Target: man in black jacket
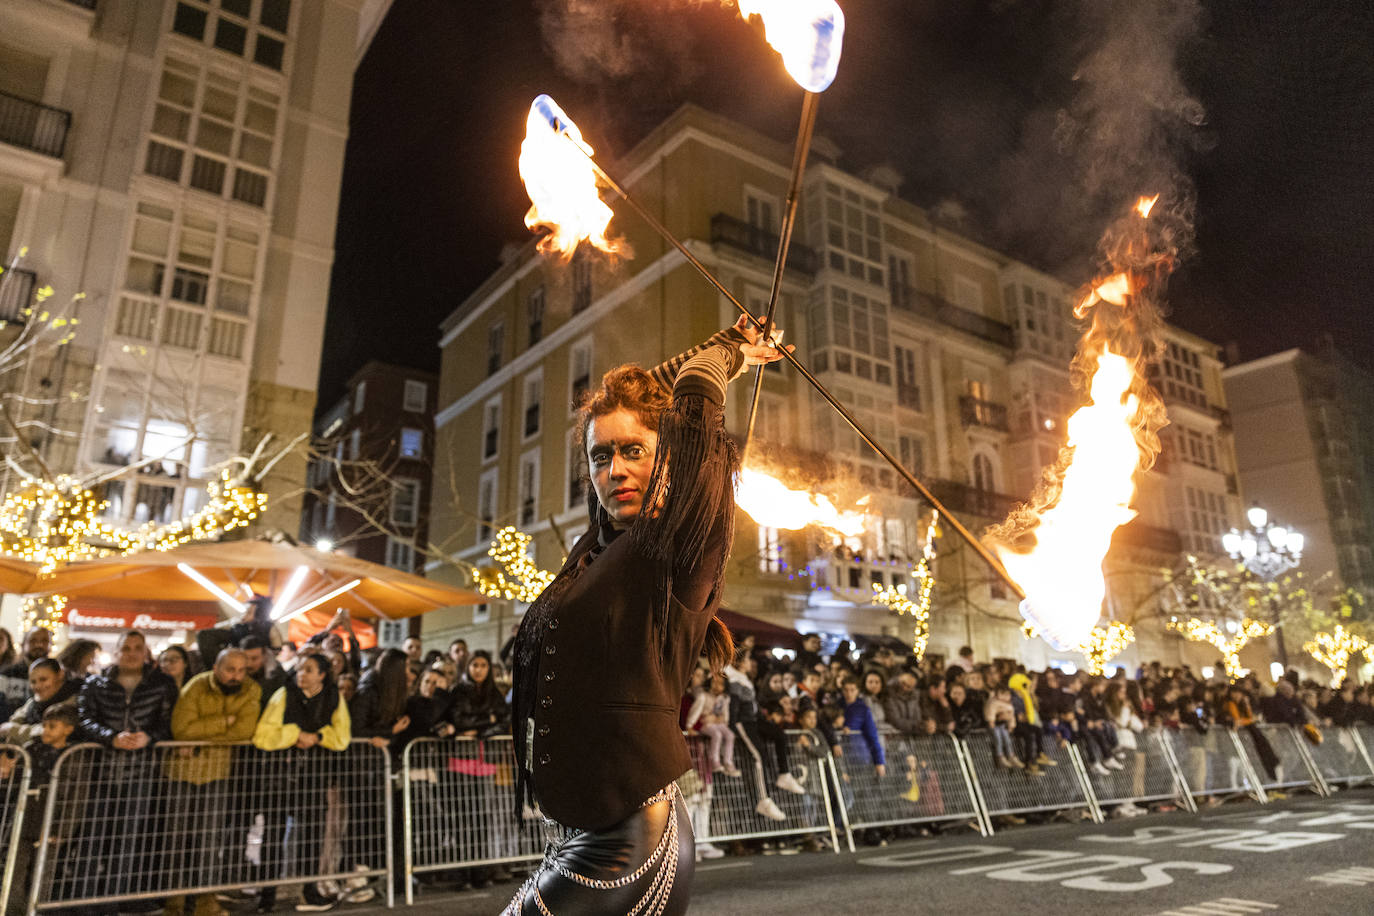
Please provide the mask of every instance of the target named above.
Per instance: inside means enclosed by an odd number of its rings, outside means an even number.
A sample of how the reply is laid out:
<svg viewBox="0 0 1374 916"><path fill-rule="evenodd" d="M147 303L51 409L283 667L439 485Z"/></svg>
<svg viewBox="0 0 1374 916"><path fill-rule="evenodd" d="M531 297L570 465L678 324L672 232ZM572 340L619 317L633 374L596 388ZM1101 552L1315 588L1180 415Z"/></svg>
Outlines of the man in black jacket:
<svg viewBox="0 0 1374 916"><path fill-rule="evenodd" d="M91 793L88 819L88 849L101 869L99 896L111 897L155 890L153 868L158 856L155 804L162 789L161 758L151 749L154 742L171 740L171 714L179 695L175 682L150 661L144 636L134 629L122 634L116 647L116 664L86 681L77 699L83 737L115 750L106 758Z"/></svg>

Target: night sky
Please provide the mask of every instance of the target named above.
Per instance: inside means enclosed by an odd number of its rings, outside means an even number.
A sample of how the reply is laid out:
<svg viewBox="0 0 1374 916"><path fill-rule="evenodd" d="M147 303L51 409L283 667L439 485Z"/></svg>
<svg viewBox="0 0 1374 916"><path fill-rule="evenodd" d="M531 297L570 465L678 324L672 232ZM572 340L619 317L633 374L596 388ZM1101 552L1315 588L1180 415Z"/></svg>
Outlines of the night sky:
<svg viewBox="0 0 1374 916"><path fill-rule="evenodd" d="M1169 286L1171 321L1221 344L1236 342L1243 359L1330 339L1374 372L1374 42L1374 3L1352 0L842 0L848 27L839 77L822 98L818 131L840 144L850 172L887 162L905 176L901 196L956 218L967 234L1076 283L1089 279L1097 241L1112 211L1146 188L1117 184L1170 184L1180 200L1195 201L1196 244ZM713 0L397 0L357 73L320 388L322 410L367 358L437 368L437 325L498 266L502 246L527 240L517 158L529 102L547 91L577 120L603 163L611 162L685 101L695 102L790 144L800 107L800 92L756 30ZM1157 111L1134 110L1144 97Z"/></svg>

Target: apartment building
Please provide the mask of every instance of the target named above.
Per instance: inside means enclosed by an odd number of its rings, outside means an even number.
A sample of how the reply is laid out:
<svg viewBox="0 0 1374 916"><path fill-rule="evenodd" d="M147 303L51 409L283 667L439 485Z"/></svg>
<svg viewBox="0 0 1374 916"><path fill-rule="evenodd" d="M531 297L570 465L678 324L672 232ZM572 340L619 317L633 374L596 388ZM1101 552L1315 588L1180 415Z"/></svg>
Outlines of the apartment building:
<svg viewBox="0 0 1374 916"><path fill-rule="evenodd" d="M343 396L316 420L299 529L301 542L412 573L423 573L423 558L429 545L428 512L431 501L434 442L433 418L437 376L421 370L371 360L349 379ZM419 618L394 623L382 622L379 637L383 645L399 644L412 629L419 630Z"/></svg>
<svg viewBox="0 0 1374 916"><path fill-rule="evenodd" d="M1368 617L1374 593L1374 459L1374 380L1331 347L1315 352L1293 349L1227 368L1222 376L1232 410L1240 479L1247 497L1265 508L1274 520L1301 532L1305 538L1303 568L1313 579L1331 572L1340 586L1356 589L1366 596L1366 606L1358 612Z"/></svg>
<svg viewBox="0 0 1374 916"><path fill-rule="evenodd" d="M813 146L777 318L809 368L868 429L975 531L1002 519L1056 457L1075 401L1067 370L1080 332L1071 315L1073 286L956 233L898 195L900 177L886 167L855 175L840 167L841 149L819 136ZM431 524L468 542L459 556L480 565L492 528L511 523L534 535L539 564L554 568L585 521L570 405L605 371L625 361L652 365L733 322L737 313L676 252L622 206L611 227L630 241L636 257L616 264L581 252L566 264L546 260L526 245L460 305L442 326L436 473L456 479L467 517L435 504ZM767 371L750 461L818 486L842 501L867 496L871 521L865 537L838 544L818 532L763 529L741 513L724 599L733 610L788 627L832 633L908 635L910 625L872 602L872 586L909 582L929 520L929 510L796 373L783 365ZM767 300L792 149L709 112L687 105L663 123L612 169L620 181L699 257L739 300L761 313ZM1203 441L1201 465L1171 458L1192 440L1183 435L1159 468L1141 475L1141 517L1119 531L1110 560L1110 614L1143 620L1161 568L1175 562L1185 539L1201 548L1240 518L1233 456L1215 347L1171 327L1171 356L1188 387L1165 395ZM951 533L940 543L930 652L948 655L966 642L981 654L1045 662L1043 643L1025 643L1010 594ZM495 602L482 609L431 615L424 626L496 645L524 609ZM729 429L743 435L749 387L736 387L726 415ZM1178 657L1177 640L1141 638L1146 657ZM1209 515L1179 514L1192 488L1203 493Z"/></svg>
<svg viewBox="0 0 1374 916"><path fill-rule="evenodd" d="M84 292L74 311L81 323L73 343L51 359L35 359L16 377L31 406L21 418L28 442L53 471L96 477L132 467L103 484L110 521L125 524L172 519L196 510L217 465L271 436L278 449L309 432L314 411L353 73L390 4L385 0L12 0L0 6L0 249L9 264L26 245L28 252L0 304L11 321L22 313L35 286L52 285L57 306ZM262 526L296 530L306 469L303 451L279 463L265 482L271 501Z"/></svg>

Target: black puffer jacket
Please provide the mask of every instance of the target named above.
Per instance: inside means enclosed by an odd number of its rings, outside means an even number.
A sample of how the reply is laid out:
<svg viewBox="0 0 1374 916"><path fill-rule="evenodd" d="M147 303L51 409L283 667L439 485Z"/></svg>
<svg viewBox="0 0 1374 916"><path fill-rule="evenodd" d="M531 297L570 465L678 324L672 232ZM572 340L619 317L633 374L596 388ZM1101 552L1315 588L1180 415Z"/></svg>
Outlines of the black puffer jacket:
<svg viewBox="0 0 1374 916"><path fill-rule="evenodd" d="M130 696L118 681L118 668L113 666L87 680L81 689L78 702L83 738L109 746L118 733L143 731L154 742L171 740L171 714L179 695L175 681L152 664L144 665L142 679Z"/></svg>
<svg viewBox="0 0 1374 916"><path fill-rule="evenodd" d="M458 685L453 694L453 704L449 713L449 719L459 734L469 731L475 731L478 737L488 737L506 732L509 727L509 712L504 697L489 681L482 690L465 678Z"/></svg>

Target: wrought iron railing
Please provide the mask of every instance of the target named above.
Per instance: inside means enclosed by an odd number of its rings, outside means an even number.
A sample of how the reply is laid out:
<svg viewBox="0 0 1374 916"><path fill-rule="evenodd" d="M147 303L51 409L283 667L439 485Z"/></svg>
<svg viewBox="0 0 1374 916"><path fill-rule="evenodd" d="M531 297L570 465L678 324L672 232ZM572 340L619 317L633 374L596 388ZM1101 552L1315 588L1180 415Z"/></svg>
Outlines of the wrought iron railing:
<svg viewBox="0 0 1374 916"><path fill-rule="evenodd" d="M898 286L891 290L893 306L896 310L938 321L945 325L1007 348L1013 348L1015 340L1014 330L1011 326L956 305L938 296L905 286Z"/></svg>
<svg viewBox="0 0 1374 916"><path fill-rule="evenodd" d="M959 398L962 426L979 426L1005 432L1009 430L1009 425L1007 408L1003 405L966 395Z"/></svg>
<svg viewBox="0 0 1374 916"><path fill-rule="evenodd" d="M779 249L780 239L776 234L724 213L716 213L711 220L711 244L723 244L771 261L775 260ZM818 271L819 259L812 249L799 245L794 241L789 248L787 263L788 267L813 276Z"/></svg>
<svg viewBox="0 0 1374 916"><path fill-rule="evenodd" d="M71 122L70 112L37 103L0 91L0 141L55 158L61 158L64 152L67 133Z"/></svg>
<svg viewBox="0 0 1374 916"><path fill-rule="evenodd" d="M31 307L36 283L36 274L32 271L20 268L9 268L0 273L0 321L11 322L22 322L26 320L25 310Z"/></svg>

